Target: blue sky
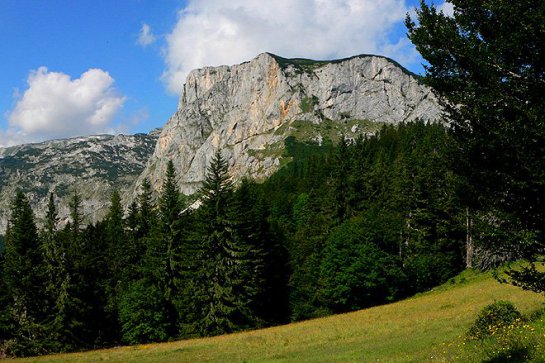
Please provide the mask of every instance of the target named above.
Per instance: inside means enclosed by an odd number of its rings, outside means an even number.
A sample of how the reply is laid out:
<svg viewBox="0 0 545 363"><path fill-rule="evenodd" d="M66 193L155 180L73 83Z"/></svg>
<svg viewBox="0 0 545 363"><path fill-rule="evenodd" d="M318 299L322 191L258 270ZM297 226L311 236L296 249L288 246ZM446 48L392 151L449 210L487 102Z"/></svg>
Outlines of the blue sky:
<svg viewBox="0 0 545 363"><path fill-rule="evenodd" d="M0 146L32 141L105 132L147 132L156 127L161 127L176 110L178 95L186 75L192 69L208 65L233 64L248 60L265 50L284 56L329 59L363 53L386 54L413 71L421 73L421 60L404 36L403 15L417 4L416 0L279 0L273 2L258 0L62 0L0 0L0 43L2 50L0 60Z"/></svg>

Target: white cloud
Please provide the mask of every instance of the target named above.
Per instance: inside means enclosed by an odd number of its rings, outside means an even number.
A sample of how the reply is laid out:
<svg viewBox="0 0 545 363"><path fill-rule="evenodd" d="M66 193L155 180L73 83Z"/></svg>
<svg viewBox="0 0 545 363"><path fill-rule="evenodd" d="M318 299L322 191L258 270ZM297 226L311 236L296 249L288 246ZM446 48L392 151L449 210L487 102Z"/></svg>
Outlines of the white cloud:
<svg viewBox="0 0 545 363"><path fill-rule="evenodd" d="M404 0L286 0L266 1L244 0L189 0L187 7L179 12L177 24L167 37L167 45L164 52L166 67L163 78L171 92L179 93L189 70L207 65L235 64L251 59L260 53L267 51L286 57L302 57L320 59L329 59L350 56L362 53L380 54L395 57L401 61L413 58L414 47L409 43L400 39L405 35L400 33L397 39L392 39L393 29L402 22L408 10Z"/></svg>
<svg viewBox="0 0 545 363"><path fill-rule="evenodd" d="M117 112L124 105L125 97L117 94L113 86L114 80L108 73L100 69L90 69L82 74L80 78L72 80L68 75L58 72L49 72L46 67L41 67L37 70L31 71L27 80L28 88L19 98L13 110L8 114L9 128L0 132L0 145L5 145L40 140L109 132L113 132L112 122Z"/></svg>
<svg viewBox="0 0 545 363"><path fill-rule="evenodd" d="M156 41L156 36L152 33L151 28L148 24L143 24L139 33L138 39L137 40L138 44L142 46L142 47L146 47Z"/></svg>
<svg viewBox="0 0 545 363"><path fill-rule="evenodd" d="M438 10L442 11L446 16L453 17L454 13L454 5L451 3L447 1L444 2L444 3L438 6Z"/></svg>

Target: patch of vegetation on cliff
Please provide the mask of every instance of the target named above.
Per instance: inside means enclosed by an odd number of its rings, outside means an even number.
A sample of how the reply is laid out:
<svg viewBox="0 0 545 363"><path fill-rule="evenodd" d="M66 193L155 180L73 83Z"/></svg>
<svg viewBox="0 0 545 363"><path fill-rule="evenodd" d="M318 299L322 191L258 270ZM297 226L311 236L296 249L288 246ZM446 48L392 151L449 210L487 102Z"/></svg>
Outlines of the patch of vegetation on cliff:
<svg viewBox="0 0 545 363"><path fill-rule="evenodd" d="M314 106L318 104L319 100L314 94L312 97L307 97L303 98L301 105L301 109L303 113L310 113L314 110Z"/></svg>
<svg viewBox="0 0 545 363"><path fill-rule="evenodd" d="M293 122L283 130L279 129L275 132L278 134L286 132L300 141L307 142L312 142L320 144L326 142L330 142L334 144L338 144L343 136L349 139L354 139L361 135L374 134L380 130L384 123L382 123L366 120L347 119L340 121L334 121L329 119L325 119L319 123L314 123L310 121L301 120L297 120Z"/></svg>

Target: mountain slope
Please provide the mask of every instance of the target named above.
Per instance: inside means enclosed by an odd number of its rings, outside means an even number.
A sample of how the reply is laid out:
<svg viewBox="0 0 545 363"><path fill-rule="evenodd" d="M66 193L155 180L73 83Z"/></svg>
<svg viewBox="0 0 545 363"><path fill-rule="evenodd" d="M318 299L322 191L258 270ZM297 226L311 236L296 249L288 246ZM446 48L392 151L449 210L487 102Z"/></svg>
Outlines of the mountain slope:
<svg viewBox="0 0 545 363"><path fill-rule="evenodd" d="M497 300L512 300L524 313L542 307L542 296L508 285L500 284L488 274L479 275L472 272L465 272L452 282L427 293L399 302L350 313L265 329L203 339L195 339L168 343L144 345L83 353L59 355L16 361L25 362L162 362L335 362L405 362L450 361L449 357L441 357L442 351L463 343L459 337L465 333L481 308Z"/></svg>
<svg viewBox="0 0 545 363"><path fill-rule="evenodd" d="M440 118L441 110L431 90L421 84L417 78L394 62L384 57L363 55L335 61L315 61L303 59L286 59L265 52L251 61L232 66L208 67L192 71L188 76L179 103L178 111L172 116L162 131L153 155L138 182L147 177L155 189L159 187L170 158L179 172L179 184L186 195L197 190L205 175L207 165L216 149L221 149L229 162L231 175L237 178L248 176L257 179L267 178L283 164L284 140L292 134L301 141L314 141L320 143L345 137L351 137L376 131L378 123L396 123L418 119L433 121Z"/></svg>
<svg viewBox="0 0 545 363"><path fill-rule="evenodd" d="M39 221L44 216L49 192L55 192L59 206L59 216L62 220L68 216L68 198L77 189L83 200L83 213L87 217L86 222L94 221L103 216L113 188L118 188L121 193L127 191L137 177L141 173L155 146L157 133L148 134L124 135L102 135L50 141L39 143L22 145L0 149L0 234L5 230L9 214L10 203L17 187L27 194Z"/></svg>

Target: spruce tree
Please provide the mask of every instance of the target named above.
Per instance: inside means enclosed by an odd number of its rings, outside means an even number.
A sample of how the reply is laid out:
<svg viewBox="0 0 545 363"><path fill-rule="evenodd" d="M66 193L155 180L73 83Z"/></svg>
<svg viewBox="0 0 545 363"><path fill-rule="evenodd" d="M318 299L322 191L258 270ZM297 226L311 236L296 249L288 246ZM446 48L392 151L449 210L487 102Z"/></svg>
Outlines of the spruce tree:
<svg viewBox="0 0 545 363"><path fill-rule="evenodd" d="M144 179L141 186L142 190L139 196L138 201L139 205L138 222L137 234L138 238L144 238L148 236L152 228L156 222L155 207L152 196L151 185L148 179Z"/></svg>
<svg viewBox="0 0 545 363"><path fill-rule="evenodd" d="M541 28L545 14L545 3L539 0L507 1L472 1L454 0L454 17L449 17L423 2L417 13L417 21L406 19L410 38L424 58L429 62L424 81L433 87L445 107L452 126L452 132L457 143L453 167L470 182L464 193L469 194L467 201L474 208L498 207L509 215L513 228L542 232L545 215L543 172L545 165L542 145L545 141L543 122L545 86L545 73L543 55L545 51L545 34Z"/></svg>
<svg viewBox="0 0 545 363"><path fill-rule="evenodd" d="M104 221L105 244L107 248L107 254L105 257L107 264L108 275L104 277L107 280L106 289L107 298L108 302L106 308L108 319L113 322L118 320L118 298L121 290L127 287L129 282L131 250L126 232L125 232L123 216L124 212L121 203L121 197L117 189L113 190L110 200L110 207Z"/></svg>
<svg viewBox="0 0 545 363"><path fill-rule="evenodd" d="M62 244L57 235L57 231L58 217L53 193L50 193L47 208L46 216L44 224L44 228L42 233L43 249L47 274L50 285L48 289L53 293L57 290L63 275L64 263L64 253Z"/></svg>
<svg viewBox="0 0 545 363"><path fill-rule="evenodd" d="M70 280L70 276L67 270L66 252L62 239L57 230L58 216L53 193L50 193L49 198L44 226L42 233L43 249L45 260L45 266L48 278L47 285L47 293L51 300L51 314L52 318L49 320L48 331L51 337L56 343L55 351L61 351L69 348L66 344L66 336L65 325L67 302L69 298L68 291Z"/></svg>
<svg viewBox="0 0 545 363"><path fill-rule="evenodd" d="M249 247L241 242L237 237L233 221L230 217L233 195L233 185L227 173L227 163L218 150L209 166L207 176L200 191L202 205L198 211L198 217L200 224L200 232L198 264L193 286L195 287L193 308L197 321L195 325L197 333L204 335L215 335L234 331L246 327L253 318L247 294L242 293L247 273L244 269L248 267L246 263L249 253Z"/></svg>
<svg viewBox="0 0 545 363"><path fill-rule="evenodd" d="M46 334L46 326L48 315L48 308L46 290L46 276L45 263L33 213L28 200L22 192L18 191L12 204L8 230L6 236L6 243L3 268L3 281L8 299L8 308L12 325L12 334L15 340L12 353L20 356L42 354L49 350Z"/></svg>
<svg viewBox="0 0 545 363"><path fill-rule="evenodd" d="M180 275L181 233L180 217L181 211L180 198L180 194L176 179L176 174L173 162L169 160L159 202L160 226L160 235L159 244L155 250L156 257L160 260L160 274L161 288L164 294L168 321L172 324L168 332L172 335L176 334L176 330L178 315L175 307L175 303L180 287L181 279Z"/></svg>
<svg viewBox="0 0 545 363"><path fill-rule="evenodd" d="M545 2L538 0L518 0L475 1L453 0L454 14L450 17L422 1L415 20L407 18L408 36L429 64L426 68L425 82L433 87L445 108L456 143L451 165L466 180L462 196L473 214L483 211L491 216L492 225L502 225L502 238L494 238L491 244L478 247L495 252L507 243L511 251L522 251L529 255L533 252L541 252L544 246L545 192L545 152L542 146L545 142L544 114L545 110L545 33L542 28L545 15Z"/></svg>

